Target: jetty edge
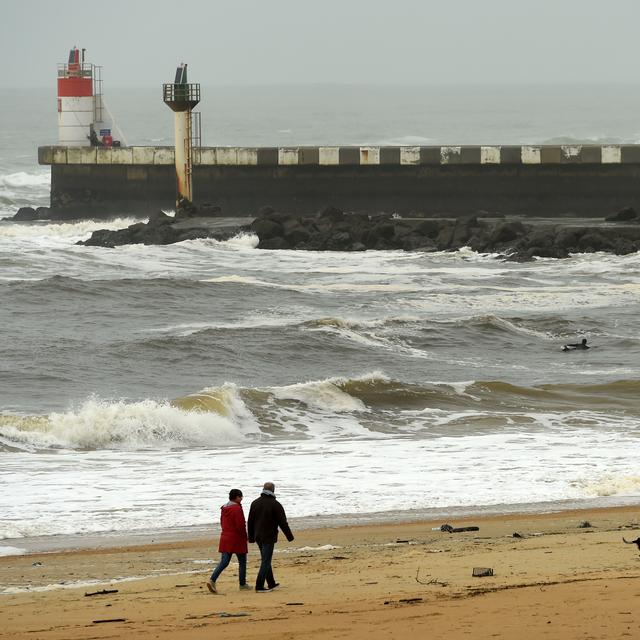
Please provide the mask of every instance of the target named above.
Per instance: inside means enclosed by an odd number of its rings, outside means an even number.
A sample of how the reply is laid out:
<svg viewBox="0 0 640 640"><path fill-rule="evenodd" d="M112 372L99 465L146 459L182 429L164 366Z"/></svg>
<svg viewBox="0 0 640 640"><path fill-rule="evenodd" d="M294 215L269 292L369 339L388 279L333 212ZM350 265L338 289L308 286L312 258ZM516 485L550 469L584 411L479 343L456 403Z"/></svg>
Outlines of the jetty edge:
<svg viewBox="0 0 640 640"><path fill-rule="evenodd" d="M282 212L310 214L332 203L348 211L368 213L388 212L422 217L472 215L482 212L529 216L603 217L628 206L640 211L640 145L499 145L491 146L438 146L194 147L193 168L194 202L217 205L228 215L254 215L266 204ZM129 147L43 146L38 149L38 163L51 167L50 210L55 218L96 218L127 214L145 216L157 210L175 208L175 156L173 147L133 146Z"/></svg>

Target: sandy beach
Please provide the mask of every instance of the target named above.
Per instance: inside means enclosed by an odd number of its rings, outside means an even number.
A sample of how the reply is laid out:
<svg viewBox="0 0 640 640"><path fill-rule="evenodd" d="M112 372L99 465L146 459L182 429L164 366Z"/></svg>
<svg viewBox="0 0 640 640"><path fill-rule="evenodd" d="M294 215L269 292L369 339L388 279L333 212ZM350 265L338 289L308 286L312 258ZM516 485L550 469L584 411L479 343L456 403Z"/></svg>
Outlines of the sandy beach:
<svg viewBox="0 0 640 640"><path fill-rule="evenodd" d="M129 638L388 638L424 637L445 638L640 638L640 553L635 545L624 545L621 538L636 539L640 533L640 507L625 507L551 514L473 518L449 523L456 527L476 525L480 531L456 533L432 531L443 522L421 522L300 530L293 543L279 542L273 565L281 588L266 594L238 590L235 560L218 581L220 595L209 594L204 583L217 558L217 539L110 549L75 551L0 558L1 610L0 638L20 639ZM250 548L249 581L255 576L259 555ZM492 568L494 576L472 577L474 567ZM116 592L86 596L103 590Z"/></svg>

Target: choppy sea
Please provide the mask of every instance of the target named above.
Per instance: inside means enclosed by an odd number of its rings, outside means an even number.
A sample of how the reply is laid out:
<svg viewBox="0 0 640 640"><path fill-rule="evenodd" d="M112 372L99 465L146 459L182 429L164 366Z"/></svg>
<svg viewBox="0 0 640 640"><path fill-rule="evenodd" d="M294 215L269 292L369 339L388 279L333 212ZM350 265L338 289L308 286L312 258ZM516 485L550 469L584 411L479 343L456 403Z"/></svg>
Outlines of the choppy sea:
<svg viewBox="0 0 640 640"><path fill-rule="evenodd" d="M589 254L517 264L464 249L455 253L259 251L250 234L224 242L196 240L163 247L125 246L113 250L75 245L97 228L119 228L132 221L123 217L108 222L0 223L0 554L19 553L33 539L122 534L213 524L230 488L239 487L250 498L266 480L273 480L290 517L321 517L323 522L357 518L382 519L400 511L420 514L553 509L562 506L640 504L640 257ZM638 141L640 90L633 87L595 88L445 88L322 87L254 88L211 88L211 102L203 101L204 144L396 144ZM11 92L0 90L3 121L0 131L0 217L11 215L21 205L48 205L49 171L37 165L37 145L56 142L54 89ZM172 121L155 90L113 90L109 104L130 144L169 144ZM560 346L586 336L593 347L586 352L563 353Z"/></svg>

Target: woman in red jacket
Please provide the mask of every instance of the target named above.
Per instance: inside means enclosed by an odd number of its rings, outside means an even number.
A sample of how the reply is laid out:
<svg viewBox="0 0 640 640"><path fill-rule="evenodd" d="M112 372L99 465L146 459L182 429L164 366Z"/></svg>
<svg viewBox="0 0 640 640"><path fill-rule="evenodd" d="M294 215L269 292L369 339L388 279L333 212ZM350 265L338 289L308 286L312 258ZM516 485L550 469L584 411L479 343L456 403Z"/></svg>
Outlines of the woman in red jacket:
<svg viewBox="0 0 640 640"><path fill-rule="evenodd" d="M219 548L222 557L206 584L211 593L217 594L216 583L219 576L229 564L232 556L235 552L239 563L239 581L241 590L251 589L246 583L247 552L248 554L246 523L241 503L243 498L242 492L237 489L232 489L229 494L229 502L221 507L221 532Z"/></svg>

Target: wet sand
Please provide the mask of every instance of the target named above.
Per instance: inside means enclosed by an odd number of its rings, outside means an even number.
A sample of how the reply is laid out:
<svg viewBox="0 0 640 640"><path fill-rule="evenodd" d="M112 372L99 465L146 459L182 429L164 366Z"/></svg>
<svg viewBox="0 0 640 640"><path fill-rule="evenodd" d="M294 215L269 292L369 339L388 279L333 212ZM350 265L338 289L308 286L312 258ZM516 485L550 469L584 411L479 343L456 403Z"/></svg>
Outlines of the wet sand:
<svg viewBox="0 0 640 640"><path fill-rule="evenodd" d="M635 545L622 544L622 535L631 540L640 536L640 506L548 514L495 516L452 521L453 526L479 525L478 532L448 533L431 530L444 522L415 522L302 530L293 542L279 541L273 567L281 588L266 594L238 590L235 559L218 581L220 595L209 594L204 583L217 558L217 539L95 550L89 550L0 558L0 638L61 639L116 638L232 638L236 639L329 638L442 638L567 639L640 637L640 553ZM249 581L254 577L259 558L254 547L249 550ZM472 577L473 567L492 567L493 577ZM117 589L117 593L88 596L84 593ZM592 527L579 527L586 520Z"/></svg>

